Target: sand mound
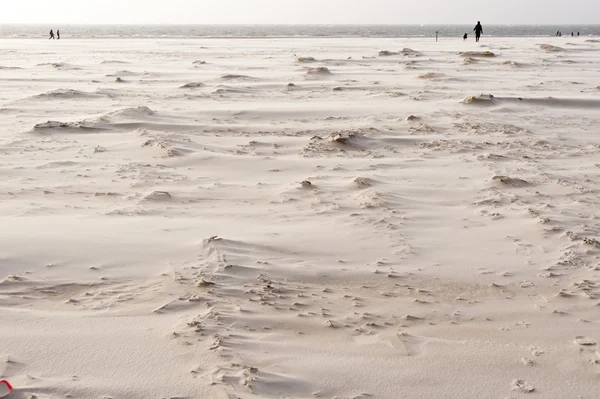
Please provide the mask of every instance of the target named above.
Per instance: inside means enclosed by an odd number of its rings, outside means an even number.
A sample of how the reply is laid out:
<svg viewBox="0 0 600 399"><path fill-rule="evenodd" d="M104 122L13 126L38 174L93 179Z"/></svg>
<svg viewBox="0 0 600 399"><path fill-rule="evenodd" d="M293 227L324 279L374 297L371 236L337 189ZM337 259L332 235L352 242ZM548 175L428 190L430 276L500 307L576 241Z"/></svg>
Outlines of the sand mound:
<svg viewBox="0 0 600 399"><path fill-rule="evenodd" d="M191 82L181 86L179 87L183 89L188 89L199 88L204 86L204 84L199 82Z"/></svg>
<svg viewBox="0 0 600 399"><path fill-rule="evenodd" d="M329 140L334 143L345 145L350 145L354 142L358 140L363 137L357 132L351 131L349 132L335 132L330 134Z"/></svg>
<svg viewBox="0 0 600 399"><path fill-rule="evenodd" d="M416 56L420 54L420 53L412 49L408 48L404 48L401 52L403 55L408 56Z"/></svg>
<svg viewBox="0 0 600 399"><path fill-rule="evenodd" d="M44 93L34 96L34 98L59 98L63 99L74 98L87 98L100 96L98 94L85 92L77 90L69 89L57 89Z"/></svg>
<svg viewBox="0 0 600 399"><path fill-rule="evenodd" d="M417 78L420 79L435 79L440 77L442 75L435 73L431 72L423 75L418 76Z"/></svg>
<svg viewBox="0 0 600 399"><path fill-rule="evenodd" d="M466 98L466 99L461 102L464 104L492 104L494 97L493 95L485 94L481 94L478 96L470 96Z"/></svg>
<svg viewBox="0 0 600 399"><path fill-rule="evenodd" d="M46 129L65 128L77 128L79 127L77 123L69 122L51 121L47 121L47 122L36 124L33 129Z"/></svg>
<svg viewBox="0 0 600 399"><path fill-rule="evenodd" d="M399 55L401 54L405 56L416 56L420 55L420 53L412 49L409 48L405 48L398 52L387 51L385 50L379 52L379 56L390 56Z"/></svg>
<svg viewBox="0 0 600 399"><path fill-rule="evenodd" d="M205 61L195 60L197 61L195 61L191 64L196 65L204 65L208 63Z"/></svg>
<svg viewBox="0 0 600 399"><path fill-rule="evenodd" d="M78 66L72 64L61 62L57 62L59 63L45 63L37 64L37 66L50 66L56 69L65 70L81 70L82 68Z"/></svg>
<svg viewBox="0 0 600 399"><path fill-rule="evenodd" d="M365 189L371 187L377 183L374 179L369 178L357 177L357 178L352 181L354 182L352 182L354 186L360 189Z"/></svg>
<svg viewBox="0 0 600 399"><path fill-rule="evenodd" d="M216 90L213 91L213 94L246 94L254 92L251 89L234 87L225 85L219 85Z"/></svg>
<svg viewBox="0 0 600 399"><path fill-rule="evenodd" d="M14 67L0 66L0 70L19 70L23 68L20 67Z"/></svg>
<svg viewBox="0 0 600 399"><path fill-rule="evenodd" d="M186 152L173 146L171 142L154 138L146 141L142 144L142 147L154 147L159 149L164 153L166 157L174 157L184 155Z"/></svg>
<svg viewBox="0 0 600 399"><path fill-rule="evenodd" d="M543 50L547 52L559 52L564 51L564 49L560 47L547 44L541 44L540 47Z"/></svg>
<svg viewBox="0 0 600 399"><path fill-rule="evenodd" d="M47 121L47 122L37 124L34 126L34 130L39 131L60 129L61 130L81 130L85 129L92 130L101 130L101 128L97 127L91 122L84 121L76 122Z"/></svg>
<svg viewBox="0 0 600 399"><path fill-rule="evenodd" d="M302 63L307 63L316 62L316 59L312 57L299 57L297 60L297 62Z"/></svg>
<svg viewBox="0 0 600 399"><path fill-rule="evenodd" d="M482 60L476 58L468 57L464 59L465 64L470 64L482 62Z"/></svg>
<svg viewBox="0 0 600 399"><path fill-rule="evenodd" d="M496 54L490 51L485 51L483 52L463 52L459 54L460 56L467 57L494 57L497 55Z"/></svg>
<svg viewBox="0 0 600 399"><path fill-rule="evenodd" d="M228 75L224 75L220 78L221 80L230 81L236 80L247 81L257 81L258 79L247 75L229 74Z"/></svg>
<svg viewBox="0 0 600 399"><path fill-rule="evenodd" d="M588 39L586 40L585 41L585 42L590 43L600 43L600 40L596 39Z"/></svg>
<svg viewBox="0 0 600 399"><path fill-rule="evenodd" d="M517 178L513 178L506 176L494 176L492 179L493 182L501 183L500 184L512 187L525 187L530 185L530 183L522 179Z"/></svg>
<svg viewBox="0 0 600 399"><path fill-rule="evenodd" d="M520 64L515 61L509 60L504 62L503 61L503 65L511 66L516 67L522 66Z"/></svg>
<svg viewBox="0 0 600 399"><path fill-rule="evenodd" d="M139 76L142 74L127 70L116 71L115 73L106 75L108 77L117 77L130 76L128 77L135 76Z"/></svg>
<svg viewBox="0 0 600 399"><path fill-rule="evenodd" d="M307 73L307 75L330 75L332 74L330 70L326 67L318 67L314 68L308 68Z"/></svg>
<svg viewBox="0 0 600 399"><path fill-rule="evenodd" d="M154 201L167 201L171 200L172 196L169 192L163 191L153 191L153 192L149 194L144 197L145 200Z"/></svg>
<svg viewBox="0 0 600 399"><path fill-rule="evenodd" d="M347 130L333 132L325 136L313 136L301 152L302 155L307 156L324 155L330 153L344 154L342 156L364 156L363 151L370 152L382 147L382 144L373 139L366 136L367 133L377 132L378 130L374 128L365 128L367 129Z"/></svg>
<svg viewBox="0 0 600 399"><path fill-rule="evenodd" d="M103 119L109 118L110 119L115 118L138 119L142 119L146 117L151 116L156 114L156 112L149 108L145 106L135 107L127 108L106 114Z"/></svg>
<svg viewBox="0 0 600 399"><path fill-rule="evenodd" d="M117 60L105 60L100 63L102 64L129 64L128 62Z"/></svg>
<svg viewBox="0 0 600 399"><path fill-rule="evenodd" d="M99 131L104 130L110 130L117 124L125 122L143 122L147 120L147 118L156 114L154 111L149 108L141 105L140 107L128 108L112 112L96 118L91 118L80 121L72 122L48 121L44 123L39 123L34 126L34 130L48 130L52 129L71 130L82 130L82 129Z"/></svg>

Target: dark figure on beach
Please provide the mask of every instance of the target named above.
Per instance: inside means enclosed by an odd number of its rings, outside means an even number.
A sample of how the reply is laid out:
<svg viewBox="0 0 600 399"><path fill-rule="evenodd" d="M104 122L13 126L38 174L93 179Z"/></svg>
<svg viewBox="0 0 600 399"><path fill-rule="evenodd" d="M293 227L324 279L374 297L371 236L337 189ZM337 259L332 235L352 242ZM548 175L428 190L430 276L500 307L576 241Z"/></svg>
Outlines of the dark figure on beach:
<svg viewBox="0 0 600 399"><path fill-rule="evenodd" d="M571 34L572 38L574 36L574 32L572 32Z"/></svg>
<svg viewBox="0 0 600 399"><path fill-rule="evenodd" d="M578 30L577 35L578 36L580 36L580 32Z"/></svg>
<svg viewBox="0 0 600 399"><path fill-rule="evenodd" d="M468 35L466 32L463 37L463 40L467 40L468 36Z"/></svg>
<svg viewBox="0 0 600 399"><path fill-rule="evenodd" d="M51 28L50 33L50 35L49 40L54 39L55 39L55 36L53 31Z"/></svg>
<svg viewBox="0 0 600 399"><path fill-rule="evenodd" d="M556 36L557 37L561 34L559 33L561 32L557 31Z"/></svg>
<svg viewBox="0 0 600 399"><path fill-rule="evenodd" d="M57 34L57 40L60 40L60 30L57 29L56 36Z"/></svg>
<svg viewBox="0 0 600 399"><path fill-rule="evenodd" d="M481 24L479 20L478 22L474 29L476 37L476 42L479 42L481 34L483 33L483 29Z"/></svg>

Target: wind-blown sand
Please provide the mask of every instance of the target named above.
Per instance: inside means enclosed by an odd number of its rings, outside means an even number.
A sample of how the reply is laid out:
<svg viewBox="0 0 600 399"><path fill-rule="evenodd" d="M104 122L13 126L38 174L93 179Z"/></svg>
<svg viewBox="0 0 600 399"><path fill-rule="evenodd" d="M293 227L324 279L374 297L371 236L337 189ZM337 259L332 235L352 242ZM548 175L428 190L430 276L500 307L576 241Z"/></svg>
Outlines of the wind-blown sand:
<svg viewBox="0 0 600 399"><path fill-rule="evenodd" d="M600 229L598 211L600 187L600 94L598 76L600 44L583 38L537 40L496 38L480 43L432 39L108 40L2 40L0 87L0 377L12 382L17 398L597 398L600 374Z"/></svg>

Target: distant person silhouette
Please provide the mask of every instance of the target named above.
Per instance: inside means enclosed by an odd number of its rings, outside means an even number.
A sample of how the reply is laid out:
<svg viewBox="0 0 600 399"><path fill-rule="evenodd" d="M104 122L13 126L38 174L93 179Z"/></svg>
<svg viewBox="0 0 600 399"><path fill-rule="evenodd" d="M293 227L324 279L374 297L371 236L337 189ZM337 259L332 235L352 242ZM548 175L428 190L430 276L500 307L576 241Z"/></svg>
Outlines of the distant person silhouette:
<svg viewBox="0 0 600 399"><path fill-rule="evenodd" d="M57 40L60 40L60 30L57 29L56 36L57 34Z"/></svg>
<svg viewBox="0 0 600 399"><path fill-rule="evenodd" d="M474 29L476 37L476 42L479 42L481 34L483 33L483 29L481 24L479 20L478 22Z"/></svg>
<svg viewBox="0 0 600 399"><path fill-rule="evenodd" d="M463 40L467 40L468 36L468 35L466 32L463 36Z"/></svg>
<svg viewBox="0 0 600 399"><path fill-rule="evenodd" d="M571 34L572 38L574 36L574 32L572 32Z"/></svg>
<svg viewBox="0 0 600 399"><path fill-rule="evenodd" d="M558 37L560 35L560 31L557 31L556 36Z"/></svg>
<svg viewBox="0 0 600 399"><path fill-rule="evenodd" d="M49 40L54 39L55 39L55 36L53 31L51 28L50 33L50 35Z"/></svg>
<svg viewBox="0 0 600 399"><path fill-rule="evenodd" d="M577 35L578 36L580 36L580 32L578 30Z"/></svg>

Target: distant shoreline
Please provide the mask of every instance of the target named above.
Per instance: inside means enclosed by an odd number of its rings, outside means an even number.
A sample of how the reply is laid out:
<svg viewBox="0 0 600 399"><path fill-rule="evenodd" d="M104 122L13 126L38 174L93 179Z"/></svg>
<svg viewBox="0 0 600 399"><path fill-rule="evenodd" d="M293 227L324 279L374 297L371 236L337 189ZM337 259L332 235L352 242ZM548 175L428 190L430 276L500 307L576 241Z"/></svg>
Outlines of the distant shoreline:
<svg viewBox="0 0 600 399"><path fill-rule="evenodd" d="M50 29L60 29L64 39L106 39L123 38L172 39L224 39L263 38L270 39L303 38L415 38L434 37L437 31L440 37L462 37L464 33L471 34L474 24L464 25L74 25L53 23L45 25L38 24L20 25L0 25L0 38L46 38ZM557 31L561 31L564 37L570 36L570 32L579 33L583 36L600 35L600 25L496 25L484 23L484 37L554 37Z"/></svg>

